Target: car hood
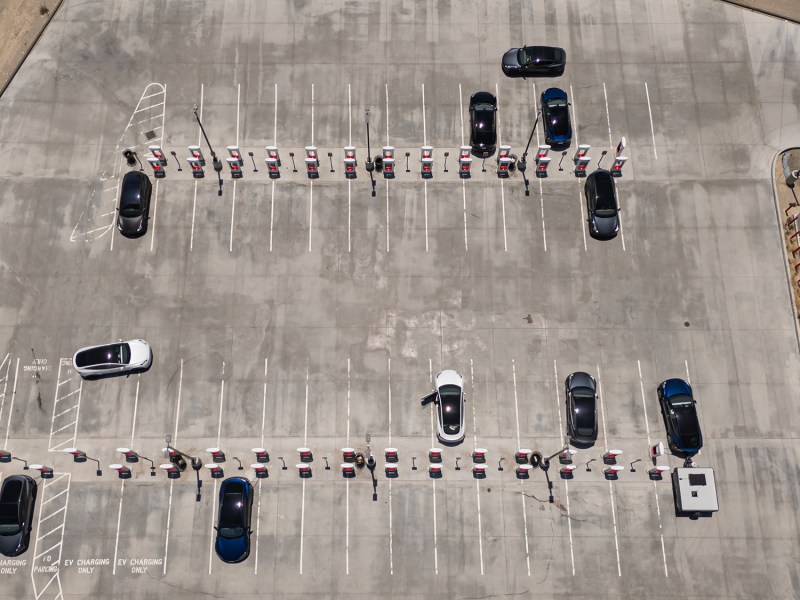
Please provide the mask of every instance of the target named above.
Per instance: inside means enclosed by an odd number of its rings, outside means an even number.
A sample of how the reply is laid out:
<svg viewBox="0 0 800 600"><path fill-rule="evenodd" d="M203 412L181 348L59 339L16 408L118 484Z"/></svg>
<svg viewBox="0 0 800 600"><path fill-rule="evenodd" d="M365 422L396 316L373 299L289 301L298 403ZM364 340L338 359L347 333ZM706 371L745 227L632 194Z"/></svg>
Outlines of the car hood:
<svg viewBox="0 0 800 600"><path fill-rule="evenodd" d="M606 237L613 237L617 232L619 228L619 222L616 215L611 217L603 217L595 216L593 219L595 230L598 235Z"/></svg>
<svg viewBox="0 0 800 600"><path fill-rule="evenodd" d="M143 340L136 340L132 343L128 341L131 352L130 364L138 364L147 362L150 360L152 352L148 343Z"/></svg>
<svg viewBox="0 0 800 600"><path fill-rule="evenodd" d="M215 544L215 549L220 558L226 562L239 562L247 558L249 551L248 537L245 535L237 538L225 538L217 536Z"/></svg>
<svg viewBox="0 0 800 600"><path fill-rule="evenodd" d="M509 68L519 68L520 65L518 57L519 49L515 48L509 50L503 55L502 62L502 66Z"/></svg>
<svg viewBox="0 0 800 600"><path fill-rule="evenodd" d="M0 535L0 554L7 556L15 556L19 554L24 537L24 530L23 530L15 534L9 535Z"/></svg>
<svg viewBox="0 0 800 600"><path fill-rule="evenodd" d="M436 379L436 383L437 389L443 386L448 385L454 385L462 387L463 383L462 377L454 370L444 370L437 375Z"/></svg>

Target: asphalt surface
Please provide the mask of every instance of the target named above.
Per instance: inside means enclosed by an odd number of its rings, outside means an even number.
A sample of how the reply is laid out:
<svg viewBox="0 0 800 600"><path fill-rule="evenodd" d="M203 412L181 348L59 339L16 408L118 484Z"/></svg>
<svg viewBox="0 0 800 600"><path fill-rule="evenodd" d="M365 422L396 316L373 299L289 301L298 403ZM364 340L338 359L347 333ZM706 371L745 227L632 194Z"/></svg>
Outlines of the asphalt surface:
<svg viewBox="0 0 800 600"><path fill-rule="evenodd" d="M713 1L651 2L636 12L627 1L516 5L397 3L77 2L66 1L0 101L0 259L3 265L0 320L0 443L15 456L54 468L54 478L41 481L30 549L18 559L0 559L0 598L131 598L174 597L471 598L510 595L540 598L793 598L798 596L796 504L798 345L772 172L775 153L797 141L796 70L800 31L790 23ZM566 157L551 151L547 178L516 172L501 181L494 160L473 160L471 179L458 178L458 147L468 139L468 98L482 88L498 95L500 139L521 156L543 90L554 84L569 92L575 137ZM721 511L696 521L676 516L669 479L648 479L650 445L665 440L655 387L668 376L689 379L698 399L705 446L695 463L715 469ZM225 451L224 474L255 479L252 550L245 563L224 565L213 552L219 482L204 465L199 500L192 468L171 481L160 467L167 435L173 446L211 466L211 447ZM539 469L518 480L513 455L522 448L555 454L565 442L563 379L577 369L591 373L600 384L599 433L595 447L577 450L573 477L561 477L556 458L547 474ZM145 165L149 144L161 144L168 156L167 177L156 182L148 233L135 241L122 238L113 226L124 148L133 147ZM586 235L583 182L573 175L572 155L579 144L590 144L591 167L609 167L623 135L627 160L617 181L623 228L615 241L599 242ZM464 374L468 396L466 440L443 450L442 478L430 478L428 452L435 444L432 406L420 406L437 372L448 367ZM69 360L79 346L143 336L154 347L154 366L142 375L81 382ZM499 58L510 46L537 40L565 47L569 64L561 79L510 80L499 71ZM206 144L192 113L195 104L215 151L225 159L228 144L241 147L244 177L234 182L225 163L221 197ZM396 179L376 175L374 196L367 171L364 107L370 107L370 148L395 147ZM376 454L375 484L366 469L346 480L340 469L344 447ZM121 446L154 460L130 464L132 479L120 480L108 465L124 462ZM190 174L187 146L200 143L208 160L202 180ZM357 146L357 180L344 179L343 146ZM268 179L265 145L281 150L281 178ZM603 452L620 449L618 479L604 477ZM421 179L420 146L433 146L433 179ZM318 148L319 179L305 176L305 146ZM487 449L486 478L473 477L472 449ZM256 447L269 450L268 478L255 480ZM384 448L398 449L398 478L386 478ZM311 478L300 478L300 447L312 450ZM1 475L25 472L15 461L2 464ZM684 461L668 453L657 464L678 467ZM68 447L100 462L73 462Z"/></svg>

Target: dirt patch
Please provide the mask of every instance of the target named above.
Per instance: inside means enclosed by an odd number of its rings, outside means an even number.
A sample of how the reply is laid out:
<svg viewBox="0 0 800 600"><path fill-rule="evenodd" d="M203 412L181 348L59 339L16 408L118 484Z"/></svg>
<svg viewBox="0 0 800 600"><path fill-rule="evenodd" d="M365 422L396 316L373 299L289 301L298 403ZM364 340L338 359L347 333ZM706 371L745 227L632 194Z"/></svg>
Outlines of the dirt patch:
<svg viewBox="0 0 800 600"><path fill-rule="evenodd" d="M50 16L59 4L61 0L1 0L0 5L0 39L4 40L0 47L0 90L4 90L6 85L49 20Z"/></svg>

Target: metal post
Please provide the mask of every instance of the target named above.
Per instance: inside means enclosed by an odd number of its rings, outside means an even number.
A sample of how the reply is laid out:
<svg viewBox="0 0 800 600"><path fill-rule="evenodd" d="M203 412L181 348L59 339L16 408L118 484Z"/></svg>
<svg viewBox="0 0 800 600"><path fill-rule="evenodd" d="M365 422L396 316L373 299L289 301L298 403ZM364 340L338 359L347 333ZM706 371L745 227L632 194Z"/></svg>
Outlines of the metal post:
<svg viewBox="0 0 800 600"><path fill-rule="evenodd" d="M207 136L200 118L198 114L198 106L194 104L193 111L201 130L201 132L209 148L209 150L212 156L212 164L214 169L218 176L218 181L219 187L218 192L218 196L222 196L222 188L223 182L221 176L221 172L223 168L222 163L213 149ZM198 476L198 482L199 480L199 474Z"/></svg>

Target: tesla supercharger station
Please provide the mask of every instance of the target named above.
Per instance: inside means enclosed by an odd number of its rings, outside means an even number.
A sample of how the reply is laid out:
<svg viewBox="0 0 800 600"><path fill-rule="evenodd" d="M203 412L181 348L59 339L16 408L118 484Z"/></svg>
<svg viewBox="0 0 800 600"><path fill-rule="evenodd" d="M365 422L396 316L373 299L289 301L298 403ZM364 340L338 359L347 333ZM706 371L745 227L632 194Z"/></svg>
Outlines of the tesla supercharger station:
<svg viewBox="0 0 800 600"><path fill-rule="evenodd" d="M421 146L421 175L423 179L431 179L433 176L433 156L432 158L433 147L429 146Z"/></svg>
<svg viewBox="0 0 800 600"><path fill-rule="evenodd" d="M497 171L498 178L509 178L509 170L512 162L513 162L510 156L511 147L507 145L502 145L498 148Z"/></svg>
<svg viewBox="0 0 800 600"><path fill-rule="evenodd" d="M584 155L575 159L575 168L574 172L577 177L586 177L588 165L591 160L591 157Z"/></svg>
<svg viewBox="0 0 800 600"><path fill-rule="evenodd" d="M356 168L357 164L356 157L356 148L351 146L344 147L344 159L345 175L347 179L355 179L357 176Z"/></svg>
<svg viewBox="0 0 800 600"><path fill-rule="evenodd" d="M614 163L611 169L611 175L615 177L622 177L622 167L627 160L627 157L622 156L618 156L614 158Z"/></svg>
<svg viewBox="0 0 800 600"><path fill-rule="evenodd" d="M471 178L471 172L470 172L472 160L470 153L470 146L461 146L459 153L459 177L463 179Z"/></svg>
<svg viewBox="0 0 800 600"><path fill-rule="evenodd" d="M188 146L188 150L189 150L193 158L197 159L199 162L199 164L202 168L206 164L204 156L199 146L196 145L192 146Z"/></svg>
<svg viewBox="0 0 800 600"><path fill-rule="evenodd" d="M395 175L394 166L395 162L394 155L395 148L391 146L385 146L382 148L383 166L383 174L385 179L394 179Z"/></svg>
<svg viewBox="0 0 800 600"><path fill-rule="evenodd" d="M320 176L318 171L319 163L317 152L317 148L313 146L305 146L306 157L305 161L307 169L307 174L309 179L316 179Z"/></svg>
<svg viewBox="0 0 800 600"><path fill-rule="evenodd" d="M539 178L543 178L547 177L547 169L551 161L551 158L545 156L541 157L537 156L536 165L536 176Z"/></svg>
<svg viewBox="0 0 800 600"><path fill-rule="evenodd" d="M231 175L233 179L238 179L243 177L243 173L240 162L236 157L227 157L226 160L230 167L231 171Z"/></svg>
<svg viewBox="0 0 800 600"><path fill-rule="evenodd" d="M192 170L192 176L195 178L204 178L204 171L202 167L201 160L193 156L186 159Z"/></svg>
<svg viewBox="0 0 800 600"><path fill-rule="evenodd" d="M280 163L278 159L271 157L267 157L265 160L267 167L268 171L268 175L270 179L276 179L280 178Z"/></svg>
<svg viewBox="0 0 800 600"><path fill-rule="evenodd" d="M243 167L243 161L240 150L238 146L226 146L231 158L235 159L237 162L239 167Z"/></svg>
<svg viewBox="0 0 800 600"><path fill-rule="evenodd" d="M158 157L149 157L145 160L152 166L155 179L156 178L165 178L165 171Z"/></svg>
<svg viewBox="0 0 800 600"><path fill-rule="evenodd" d="M546 144L538 145L537 156L537 161L542 158L547 158L549 153L551 146Z"/></svg>
<svg viewBox="0 0 800 600"><path fill-rule="evenodd" d="M572 160L577 165L578 161L583 158L587 157L591 146L587 144L580 144L577 148Z"/></svg>
<svg viewBox="0 0 800 600"><path fill-rule="evenodd" d="M627 146L627 141L625 137L623 136L617 146L615 152L615 157L619 157L625 149Z"/></svg>
<svg viewBox="0 0 800 600"><path fill-rule="evenodd" d="M267 146L265 147L267 154L268 158L275 159L277 167L282 167L278 149L276 146Z"/></svg>
<svg viewBox="0 0 800 600"><path fill-rule="evenodd" d="M150 145L148 148L151 153L152 153L154 157L158 159L161 166L166 168L167 164L167 160L165 156L161 147L157 145Z"/></svg>

